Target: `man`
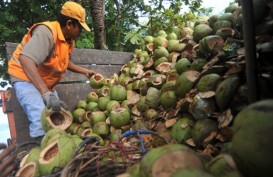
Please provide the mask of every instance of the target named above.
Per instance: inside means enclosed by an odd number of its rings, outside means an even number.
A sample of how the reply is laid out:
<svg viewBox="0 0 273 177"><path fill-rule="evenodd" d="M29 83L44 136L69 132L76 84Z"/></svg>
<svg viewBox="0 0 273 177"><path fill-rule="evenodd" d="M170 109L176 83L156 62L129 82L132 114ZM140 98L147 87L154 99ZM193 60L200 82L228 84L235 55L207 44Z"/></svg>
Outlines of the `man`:
<svg viewBox="0 0 273 177"><path fill-rule="evenodd" d="M16 92L17 98L27 115L30 122L29 130L32 138L40 139L45 133L42 127L40 119L41 113L45 107L51 108L55 111L59 111L61 107L65 105L62 101L59 100L57 93L54 89L54 85L63 77L65 72L67 69L74 72L82 74L89 78L96 73L92 71L74 64L69 60L73 49L75 40L80 34L83 27L86 31L90 31L90 29L85 22L85 11L82 6L74 2L68 1L62 6L60 14L57 21L49 22L44 22L33 25L17 47L12 56L8 64L8 71L11 76L11 82Z"/></svg>

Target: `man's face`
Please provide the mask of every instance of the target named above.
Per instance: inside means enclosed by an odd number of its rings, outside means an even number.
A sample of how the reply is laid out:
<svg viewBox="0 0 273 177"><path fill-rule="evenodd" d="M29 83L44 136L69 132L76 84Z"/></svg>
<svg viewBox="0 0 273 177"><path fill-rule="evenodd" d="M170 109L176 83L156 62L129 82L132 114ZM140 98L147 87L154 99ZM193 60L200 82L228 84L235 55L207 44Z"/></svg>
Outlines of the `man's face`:
<svg viewBox="0 0 273 177"><path fill-rule="evenodd" d="M78 23L74 25L71 23L69 30L69 35L70 39L76 40L80 35L82 31L82 25L81 27L80 23Z"/></svg>

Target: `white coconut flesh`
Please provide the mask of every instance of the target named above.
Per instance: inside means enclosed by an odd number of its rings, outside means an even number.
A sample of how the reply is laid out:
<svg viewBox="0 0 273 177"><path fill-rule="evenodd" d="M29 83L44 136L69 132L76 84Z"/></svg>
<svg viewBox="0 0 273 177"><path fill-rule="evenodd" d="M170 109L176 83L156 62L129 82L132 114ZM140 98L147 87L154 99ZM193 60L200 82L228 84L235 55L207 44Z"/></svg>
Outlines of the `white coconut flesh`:
<svg viewBox="0 0 273 177"><path fill-rule="evenodd" d="M53 112L47 116L47 120L52 127L55 128L65 129L69 126L71 122L70 117L69 115L65 114L66 113L62 111L60 112Z"/></svg>

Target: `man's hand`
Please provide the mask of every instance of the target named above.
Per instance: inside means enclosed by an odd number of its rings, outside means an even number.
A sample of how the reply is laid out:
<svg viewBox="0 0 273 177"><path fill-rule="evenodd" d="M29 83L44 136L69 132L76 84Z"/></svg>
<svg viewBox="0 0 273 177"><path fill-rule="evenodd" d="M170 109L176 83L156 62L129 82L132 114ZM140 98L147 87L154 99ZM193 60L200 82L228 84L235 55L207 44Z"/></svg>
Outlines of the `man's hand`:
<svg viewBox="0 0 273 177"><path fill-rule="evenodd" d="M0 177L5 177L9 175L16 167L17 166L16 159L16 154L13 154L16 148L16 145L10 145L8 148L5 144L1 143L0 144L0 150L4 150L0 152Z"/></svg>
<svg viewBox="0 0 273 177"><path fill-rule="evenodd" d="M50 108L54 111L60 111L62 106L65 109L67 109L67 105L62 101L60 101L60 100L54 93L49 91L50 92L47 92L43 94L42 95L43 100L48 109L50 109Z"/></svg>
<svg viewBox="0 0 273 177"><path fill-rule="evenodd" d="M86 69L86 70L85 74L88 79L89 79L94 75L97 73L91 70Z"/></svg>

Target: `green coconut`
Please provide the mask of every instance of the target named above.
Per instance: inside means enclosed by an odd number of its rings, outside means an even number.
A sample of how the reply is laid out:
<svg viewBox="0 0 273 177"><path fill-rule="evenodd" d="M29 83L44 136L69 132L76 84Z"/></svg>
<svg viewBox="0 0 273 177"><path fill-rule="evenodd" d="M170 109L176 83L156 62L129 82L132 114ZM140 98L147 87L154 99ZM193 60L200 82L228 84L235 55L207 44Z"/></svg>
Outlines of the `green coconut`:
<svg viewBox="0 0 273 177"><path fill-rule="evenodd" d="M211 29L209 25L205 24L200 24L194 27L193 35L193 38L195 42L198 42L203 38L209 35L211 35L213 30Z"/></svg>
<svg viewBox="0 0 273 177"><path fill-rule="evenodd" d="M218 85L216 89L215 97L216 103L220 110L220 111L224 111L228 106L231 101L232 97L236 92L240 84L240 78L237 76L230 76L224 80L219 84Z"/></svg>
<svg viewBox="0 0 273 177"><path fill-rule="evenodd" d="M129 177L139 177L139 171L140 163L135 163L135 164L127 168L126 171L129 175Z"/></svg>
<svg viewBox="0 0 273 177"><path fill-rule="evenodd" d="M209 26L212 28L214 24L218 19L220 15L219 14L215 14L215 15L210 16L209 20L208 18Z"/></svg>
<svg viewBox="0 0 273 177"><path fill-rule="evenodd" d="M232 13L228 12L226 13L224 13L220 15L219 16L218 20L225 20L231 22L231 25L234 21L234 17Z"/></svg>
<svg viewBox="0 0 273 177"><path fill-rule="evenodd" d="M106 96L108 96L110 91L109 87L107 86L102 86L101 88L97 89L97 93L99 97Z"/></svg>
<svg viewBox="0 0 273 177"><path fill-rule="evenodd" d="M154 62L154 67L156 67L160 64L164 62L167 62L169 60L165 57L162 57L158 59Z"/></svg>
<svg viewBox="0 0 273 177"><path fill-rule="evenodd" d="M106 120L106 116L105 112L101 111L95 111L91 113L92 115L92 121L91 121L93 125L97 123L98 122L105 122Z"/></svg>
<svg viewBox="0 0 273 177"><path fill-rule="evenodd" d="M181 74L176 82L175 88L175 92L178 97L183 98L186 94L187 93L193 88L199 77L200 73L196 71L189 70Z"/></svg>
<svg viewBox="0 0 273 177"><path fill-rule="evenodd" d="M213 29L212 27L213 31L213 35L214 34L221 28L231 28L232 27L232 23L230 21L224 20L217 20L213 25Z"/></svg>
<svg viewBox="0 0 273 177"><path fill-rule="evenodd" d="M164 57L168 58L169 54L169 51L164 47L160 47L162 46L158 47L159 48L155 49L154 54L154 59L155 61L160 58L163 57Z"/></svg>
<svg viewBox="0 0 273 177"><path fill-rule="evenodd" d="M202 77L198 82L196 86L199 92L215 91L217 86L219 83L221 79L221 76L217 74L211 73L213 74L209 74Z"/></svg>
<svg viewBox="0 0 273 177"><path fill-rule="evenodd" d="M115 100L111 100L110 103L109 101L106 107L106 108L108 114L113 110L118 108L121 107L119 102Z"/></svg>
<svg viewBox="0 0 273 177"><path fill-rule="evenodd" d="M160 147L154 148L149 151L141 160L139 170L139 177L148 177L157 176L157 177L170 176L175 170L180 169L191 168L204 169L204 167L201 161L197 156L194 151L187 147L183 145L179 144L168 144Z"/></svg>
<svg viewBox="0 0 273 177"><path fill-rule="evenodd" d="M141 96L139 101L137 102L137 106L138 110L142 112L148 109L149 107L147 103L146 102L146 96Z"/></svg>
<svg viewBox="0 0 273 177"><path fill-rule="evenodd" d="M97 137L98 139L98 141L99 145L104 146L105 144L105 142L103 138L99 135L95 133L90 132L90 133L85 136L88 137Z"/></svg>
<svg viewBox="0 0 273 177"><path fill-rule="evenodd" d="M204 66L207 64L207 60L200 58L199 59L195 59L192 63L191 65L191 69L196 71L201 72L202 71Z"/></svg>
<svg viewBox="0 0 273 177"><path fill-rule="evenodd" d="M98 101L98 97L97 93L92 91L93 92L88 93L86 99L88 103L91 102L97 102Z"/></svg>
<svg viewBox="0 0 273 177"><path fill-rule="evenodd" d="M210 98L201 98L198 94L194 96L193 100L190 104L189 112L193 115L194 118L198 120L199 119L203 119L208 118L214 113L216 109L216 105L214 99Z"/></svg>
<svg viewBox="0 0 273 177"><path fill-rule="evenodd" d="M90 80L90 84L91 88L96 89L102 88L103 86L104 81L104 77L100 74L97 73L97 74L91 76Z"/></svg>
<svg viewBox="0 0 273 177"><path fill-rule="evenodd" d="M158 111L154 109L150 108L151 109L146 109L144 113L144 116L145 120L152 120L158 118Z"/></svg>
<svg viewBox="0 0 273 177"><path fill-rule="evenodd" d="M41 141L41 149L44 149L47 145L53 141L54 141L59 138L59 137L67 134L65 130L59 128L56 128L49 130L44 136Z"/></svg>
<svg viewBox="0 0 273 177"><path fill-rule="evenodd" d="M182 117L184 118L181 118L172 126L171 131L172 138L178 142L179 143L183 143L187 140L191 138L191 131L194 124L194 121L186 117Z"/></svg>
<svg viewBox="0 0 273 177"><path fill-rule="evenodd" d="M176 70L179 75L188 70L191 68L191 63L187 58L184 58L180 59L176 62L175 67Z"/></svg>
<svg viewBox="0 0 273 177"><path fill-rule="evenodd" d="M90 133L92 133L92 129L90 128L83 128L81 127L77 129L75 134L78 136L80 136L84 137L88 135Z"/></svg>
<svg viewBox="0 0 273 177"><path fill-rule="evenodd" d="M233 3L231 4L227 7L225 9L225 13L232 13L238 9L239 7L240 6L236 3Z"/></svg>
<svg viewBox="0 0 273 177"><path fill-rule="evenodd" d="M118 129L114 130L114 131L110 133L109 137L110 141L117 141L121 140L122 137L123 139L122 130L121 129Z"/></svg>
<svg viewBox="0 0 273 177"><path fill-rule="evenodd" d="M80 124L82 128L91 128L91 122L89 121L84 121L84 122Z"/></svg>
<svg viewBox="0 0 273 177"><path fill-rule="evenodd" d="M175 85L176 81L174 80L169 80L171 81L167 81L161 88L161 92L163 93L170 90L174 90L175 89Z"/></svg>
<svg viewBox="0 0 273 177"><path fill-rule="evenodd" d="M196 122L193 127L192 132L192 138L194 142L197 147L202 146L204 144L204 140L213 132L218 132L218 126L216 121L209 119L201 119L197 121Z"/></svg>
<svg viewBox="0 0 273 177"><path fill-rule="evenodd" d="M145 36L144 40L146 44L152 43L154 39L154 37L149 35L147 36Z"/></svg>
<svg viewBox="0 0 273 177"><path fill-rule="evenodd" d="M81 123L84 121L84 115L86 112L86 110L82 108L78 108L72 112L73 116L74 122Z"/></svg>
<svg viewBox="0 0 273 177"><path fill-rule="evenodd" d="M218 52L222 50L224 45L224 41L223 38L217 35L210 35L205 37L199 41L199 52L203 55L207 57L207 56L211 56L216 54Z"/></svg>
<svg viewBox="0 0 273 177"><path fill-rule="evenodd" d="M77 129L81 127L82 126L78 123L73 122L67 129L66 131L69 133L74 134L76 133Z"/></svg>
<svg viewBox="0 0 273 177"><path fill-rule="evenodd" d="M167 37L167 33L163 30L160 30L158 31L156 36L160 36Z"/></svg>
<svg viewBox="0 0 273 177"><path fill-rule="evenodd" d="M272 166L273 162L273 155L272 151L273 147L272 139L273 131L273 102L272 98L267 100L262 100L251 104L236 115L232 130L233 134L231 150L232 150L232 155L240 172L245 176L258 177L273 176L273 170Z"/></svg>
<svg viewBox="0 0 273 177"><path fill-rule="evenodd" d="M111 111L109 116L110 120L111 127L112 126L116 128L121 128L121 127L129 124L131 119L130 111L128 109L124 108L119 108Z"/></svg>
<svg viewBox="0 0 273 177"><path fill-rule="evenodd" d="M86 107L86 111L95 111L99 110L98 105L98 103L96 102L92 102L92 101L88 103Z"/></svg>
<svg viewBox="0 0 273 177"><path fill-rule="evenodd" d="M73 117L70 111L67 110L63 108L61 108L61 111L56 112L51 109L45 108L42 112L41 117L41 121L44 131L47 132L51 129L54 128L59 128L65 130L71 125L73 121Z"/></svg>
<svg viewBox="0 0 273 177"><path fill-rule="evenodd" d="M177 40L178 38L176 34L177 33L172 32L168 34L166 38L166 39L171 40Z"/></svg>
<svg viewBox="0 0 273 177"><path fill-rule="evenodd" d="M106 105L107 107L108 102L110 102L111 98L110 100L110 96L106 96L104 97L100 97L98 100L98 106L99 110L104 111L106 110Z"/></svg>
<svg viewBox="0 0 273 177"><path fill-rule="evenodd" d="M159 101L162 106L166 109L168 109L174 107L176 105L177 101L178 100L174 90L168 90L170 91L163 92L160 97L160 100Z"/></svg>
<svg viewBox="0 0 273 177"><path fill-rule="evenodd" d="M164 47L167 46L168 42L168 41L165 37L161 36L156 36L158 37L154 38L153 45L153 49L155 50L160 47Z"/></svg>
<svg viewBox="0 0 273 177"><path fill-rule="evenodd" d="M76 108L79 108L86 109L87 104L86 100L81 100L77 103Z"/></svg>
<svg viewBox="0 0 273 177"><path fill-rule="evenodd" d="M110 98L111 100L122 101L126 100L127 96L127 91L125 87L121 85L115 85L111 87L110 90Z"/></svg>
<svg viewBox="0 0 273 177"><path fill-rule="evenodd" d="M39 161L40 171L41 175L52 174L53 170L56 168L61 168L63 167L69 162L73 155L76 147L73 141L73 140L68 137L64 136L61 136L56 140L48 145L41 151Z"/></svg>
<svg viewBox="0 0 273 177"><path fill-rule="evenodd" d="M203 170L192 168L188 168L186 169L179 169L173 173L170 177L215 177L213 176L212 175L208 173Z"/></svg>
<svg viewBox="0 0 273 177"><path fill-rule="evenodd" d="M41 148L39 147L33 147L26 156L22 159L20 163L20 167L22 167L26 165L27 163L32 162L38 162L40 153L41 152Z"/></svg>
<svg viewBox="0 0 273 177"><path fill-rule="evenodd" d="M98 122L94 124L93 129L93 133L95 133L101 136L102 137L106 137L109 133L109 126L105 123L107 122Z"/></svg>
<svg viewBox="0 0 273 177"><path fill-rule="evenodd" d="M38 162L32 161L27 163L17 171L15 175L17 177L36 177L41 176L40 173L39 166Z"/></svg>
<svg viewBox="0 0 273 177"><path fill-rule="evenodd" d="M192 36L193 32L192 28L188 27L183 27L178 33L179 39L183 38L189 36L187 37Z"/></svg>
<svg viewBox="0 0 273 177"><path fill-rule="evenodd" d="M177 50L179 44L179 40L175 39L176 40L169 40L168 43L168 48L167 48L169 52L169 53L173 52Z"/></svg>
<svg viewBox="0 0 273 177"><path fill-rule="evenodd" d="M211 174L214 176L221 177L228 177L230 174L230 177L241 177L241 175L238 170L237 171L236 165L231 155L227 154L219 154L211 160L209 162L206 167L206 168L209 172Z"/></svg>
<svg viewBox="0 0 273 177"><path fill-rule="evenodd" d="M160 90L156 89L158 88L150 87L147 92L147 95L145 97L145 101L148 106L152 108L157 109L159 105L159 101L161 94Z"/></svg>
<svg viewBox="0 0 273 177"><path fill-rule="evenodd" d="M81 137L79 136L75 134L76 135L71 135L70 137L74 143L75 147L78 147L83 140L84 139L79 138Z"/></svg>

